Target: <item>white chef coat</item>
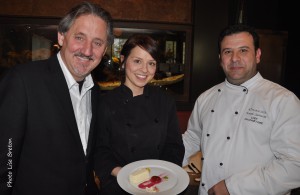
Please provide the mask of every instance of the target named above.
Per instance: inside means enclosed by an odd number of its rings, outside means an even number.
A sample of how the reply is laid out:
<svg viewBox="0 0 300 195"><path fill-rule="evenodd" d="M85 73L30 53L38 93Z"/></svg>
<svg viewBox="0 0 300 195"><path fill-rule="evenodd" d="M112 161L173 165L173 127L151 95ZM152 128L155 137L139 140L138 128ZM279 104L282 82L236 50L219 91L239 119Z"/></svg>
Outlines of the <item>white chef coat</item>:
<svg viewBox="0 0 300 195"><path fill-rule="evenodd" d="M196 102L189 121L187 130L183 135L183 139L186 150L183 165L187 164L189 156L200 150L203 156L202 179L199 189L199 194L205 195L210 188L221 180L225 180L228 190L231 195L269 195L285 194L289 193L290 189L300 187L300 101L294 94L281 86L265 79L258 72L254 77L239 86L230 84L227 80L211 88L199 96Z"/></svg>

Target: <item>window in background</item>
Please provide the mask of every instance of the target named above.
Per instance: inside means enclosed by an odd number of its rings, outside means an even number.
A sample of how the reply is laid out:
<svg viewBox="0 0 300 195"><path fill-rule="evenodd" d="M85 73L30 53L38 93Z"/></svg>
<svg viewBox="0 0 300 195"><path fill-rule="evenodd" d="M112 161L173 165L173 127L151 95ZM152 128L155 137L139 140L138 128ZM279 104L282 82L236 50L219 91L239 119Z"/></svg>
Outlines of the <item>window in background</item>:
<svg viewBox="0 0 300 195"><path fill-rule="evenodd" d="M96 69L92 72L94 78L98 83L104 92L112 89L120 85L120 51L127 38L133 34L147 34L154 38L159 43L161 52L161 57L157 72L151 84L159 86L175 97L177 101L187 102L189 94L189 86L191 63L191 26L172 24L148 23L124 22L116 21L114 31L115 39L113 44L109 46L107 52L102 61ZM30 61L46 59L55 54L59 51L59 46L57 42L57 24L60 19L54 19L11 17L0 17L0 75L9 68L17 64L21 64Z"/></svg>

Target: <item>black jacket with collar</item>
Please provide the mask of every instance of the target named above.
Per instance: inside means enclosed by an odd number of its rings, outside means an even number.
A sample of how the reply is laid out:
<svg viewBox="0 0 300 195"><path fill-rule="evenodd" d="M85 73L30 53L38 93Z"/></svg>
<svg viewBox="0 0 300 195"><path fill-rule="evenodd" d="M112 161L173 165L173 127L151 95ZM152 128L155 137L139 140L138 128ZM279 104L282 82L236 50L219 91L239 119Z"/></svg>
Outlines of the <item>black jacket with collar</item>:
<svg viewBox="0 0 300 195"><path fill-rule="evenodd" d="M118 166L122 167L132 162L147 159L158 159L173 162L181 167L184 153L184 148L178 122L176 111L176 105L174 99L163 92L160 88L147 85L144 90L144 94L133 97L131 90L123 85L106 94L101 98L99 106L99 113L97 121L99 125L99 129L97 129L97 134L95 160L95 170L100 179L103 188L107 187L105 185L116 178L111 176L111 171Z"/></svg>
<svg viewBox="0 0 300 195"><path fill-rule="evenodd" d="M96 193L95 184L92 171L93 165L90 159L93 152L94 122L96 114L96 110L99 93L99 86L94 86L92 90L92 108L93 115L90 130L88 143L87 154L84 153L79 134L70 96L68 87L56 55L47 60L32 62L28 64L20 65L16 66L7 72L0 82L0 183L0 195L6 195L10 194L25 195L84 195L88 190L92 195ZM12 150L11 155L7 156L8 150ZM11 180L13 188L8 185Z"/></svg>

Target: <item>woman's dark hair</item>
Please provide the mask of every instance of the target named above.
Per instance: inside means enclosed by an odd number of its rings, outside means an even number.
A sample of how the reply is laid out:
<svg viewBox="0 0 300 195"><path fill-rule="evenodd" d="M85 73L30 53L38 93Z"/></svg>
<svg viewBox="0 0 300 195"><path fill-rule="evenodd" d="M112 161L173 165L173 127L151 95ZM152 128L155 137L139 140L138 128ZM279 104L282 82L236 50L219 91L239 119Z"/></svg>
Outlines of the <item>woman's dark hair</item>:
<svg viewBox="0 0 300 195"><path fill-rule="evenodd" d="M113 27L112 18L109 12L108 12L101 7L99 5L84 1L72 8L61 20L58 26L58 32L62 33L62 34L67 32L73 24L76 19L81 16L91 14L97 16L106 22L107 26L107 30L108 44L112 44L114 40L113 31Z"/></svg>
<svg viewBox="0 0 300 195"><path fill-rule="evenodd" d="M156 61L157 63L159 60L159 49L157 41L156 41L151 37L147 35L135 34L128 38L128 39L123 46L121 51L120 54L124 56L124 60L122 63L122 64L126 62L127 58L130 54L132 49L138 46L148 52Z"/></svg>
<svg viewBox="0 0 300 195"><path fill-rule="evenodd" d="M248 32L253 38L253 43L255 48L255 52L259 47L259 36L253 27L247 26L249 25L235 24L237 25L233 25L229 26L222 30L219 36L218 41L218 45L219 55L221 52L221 43L223 40L225 36L229 36L230 35L239 33L244 32Z"/></svg>

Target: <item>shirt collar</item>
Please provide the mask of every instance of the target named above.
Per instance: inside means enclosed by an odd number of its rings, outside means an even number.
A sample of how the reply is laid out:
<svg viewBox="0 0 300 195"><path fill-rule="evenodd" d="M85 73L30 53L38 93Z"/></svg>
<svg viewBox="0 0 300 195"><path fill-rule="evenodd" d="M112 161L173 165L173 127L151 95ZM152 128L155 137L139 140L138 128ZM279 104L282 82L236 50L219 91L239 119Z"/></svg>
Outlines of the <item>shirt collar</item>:
<svg viewBox="0 0 300 195"><path fill-rule="evenodd" d="M256 84L258 80L263 79L263 78L259 72L257 72L257 74L250 79L243 83L239 85L234 85L227 81L229 80L225 79L225 82L226 86L230 87L231 88L248 88L246 89L252 88L250 87Z"/></svg>

